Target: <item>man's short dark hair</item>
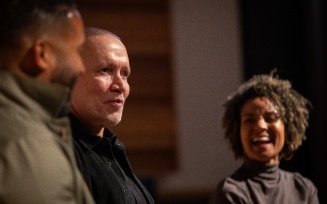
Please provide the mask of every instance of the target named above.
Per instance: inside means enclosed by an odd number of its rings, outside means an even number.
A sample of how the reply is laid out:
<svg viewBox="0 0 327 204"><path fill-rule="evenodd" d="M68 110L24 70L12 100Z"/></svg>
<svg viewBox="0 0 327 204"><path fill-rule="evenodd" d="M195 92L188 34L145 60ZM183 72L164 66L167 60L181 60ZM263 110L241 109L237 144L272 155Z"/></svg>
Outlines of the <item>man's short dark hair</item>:
<svg viewBox="0 0 327 204"><path fill-rule="evenodd" d="M75 3L71 0L0 0L0 49L6 48L14 46L19 46L22 36L27 35L31 33L35 33L42 32L50 26L54 24L58 21L70 11L76 7Z"/></svg>

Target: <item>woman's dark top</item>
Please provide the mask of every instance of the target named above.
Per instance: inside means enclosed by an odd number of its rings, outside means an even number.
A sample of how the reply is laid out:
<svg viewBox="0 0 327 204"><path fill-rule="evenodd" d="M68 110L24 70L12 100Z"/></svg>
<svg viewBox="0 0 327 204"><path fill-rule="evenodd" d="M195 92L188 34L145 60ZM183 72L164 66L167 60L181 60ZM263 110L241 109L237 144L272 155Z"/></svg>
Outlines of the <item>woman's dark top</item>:
<svg viewBox="0 0 327 204"><path fill-rule="evenodd" d="M312 182L298 173L288 172L280 169L278 164L266 164L247 160L235 173L220 182L212 198L209 203L214 204L236 203L257 204L319 204L316 188Z"/></svg>
<svg viewBox="0 0 327 204"><path fill-rule="evenodd" d="M74 141L74 147L78 166L87 184L90 189L97 204L153 204L154 202L152 197L136 176L133 173L125 153L125 149L123 145L109 129L105 129L103 138L92 134L74 115L70 114L72 129L72 133Z"/></svg>

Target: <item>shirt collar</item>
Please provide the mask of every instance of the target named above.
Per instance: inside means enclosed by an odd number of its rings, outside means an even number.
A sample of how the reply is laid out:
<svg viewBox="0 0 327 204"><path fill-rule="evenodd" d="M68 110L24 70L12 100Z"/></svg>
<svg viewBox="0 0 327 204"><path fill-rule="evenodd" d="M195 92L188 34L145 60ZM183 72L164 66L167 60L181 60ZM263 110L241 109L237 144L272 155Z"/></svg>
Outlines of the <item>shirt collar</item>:
<svg viewBox="0 0 327 204"><path fill-rule="evenodd" d="M275 164L272 164L264 163L252 160L246 159L242 167L247 176L254 177L263 178L269 180L274 180L278 179L279 166L279 162Z"/></svg>
<svg viewBox="0 0 327 204"><path fill-rule="evenodd" d="M74 133L73 134L74 139L80 141L80 142L87 150L91 150L101 143L103 139L104 140L109 140L113 148L116 144L116 136L112 131L107 128L105 128L103 137L98 136L92 133L91 132L73 113L69 113L69 115L71 122L72 128Z"/></svg>

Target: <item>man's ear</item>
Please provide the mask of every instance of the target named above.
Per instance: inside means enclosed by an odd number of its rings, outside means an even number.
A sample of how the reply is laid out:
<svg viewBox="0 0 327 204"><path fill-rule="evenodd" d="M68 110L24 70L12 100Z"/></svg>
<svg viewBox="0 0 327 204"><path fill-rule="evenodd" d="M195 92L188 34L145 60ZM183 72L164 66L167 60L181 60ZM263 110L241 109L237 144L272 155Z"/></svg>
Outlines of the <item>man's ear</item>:
<svg viewBox="0 0 327 204"><path fill-rule="evenodd" d="M48 71L53 69L54 64L54 60L52 50L50 44L45 41L41 40L38 40L34 42L34 43L27 52L22 62L22 71L26 74L33 77L38 77L41 75L47 75Z"/></svg>
<svg viewBox="0 0 327 204"><path fill-rule="evenodd" d="M46 71L50 69L54 66L54 60L53 51L51 45L46 41L39 40L35 42L32 49L33 53L33 57L35 65L41 70Z"/></svg>

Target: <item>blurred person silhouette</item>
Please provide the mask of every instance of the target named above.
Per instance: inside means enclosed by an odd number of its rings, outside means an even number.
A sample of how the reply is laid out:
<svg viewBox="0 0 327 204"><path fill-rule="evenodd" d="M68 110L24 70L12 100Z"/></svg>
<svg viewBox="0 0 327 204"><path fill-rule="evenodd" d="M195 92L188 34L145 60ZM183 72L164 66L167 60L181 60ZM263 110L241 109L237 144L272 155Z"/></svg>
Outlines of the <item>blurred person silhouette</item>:
<svg viewBox="0 0 327 204"><path fill-rule="evenodd" d="M81 54L85 66L86 72L78 78L76 85L72 92L71 109L72 111L70 115L72 124L75 151L79 167L87 183L93 194L95 201L99 204L109 203L114 204L128 203L129 204L139 204L154 203L153 198L133 172L126 155L124 145L119 141L117 137L109 128L118 124L122 119L123 108L130 91L130 87L128 81L131 71L128 54L126 49L120 38L108 31L98 28L90 27L85 29L86 39Z"/></svg>
<svg viewBox="0 0 327 204"><path fill-rule="evenodd" d="M319 203L318 199L317 190L312 182L298 173L285 171L279 168L279 163L281 159L290 159L295 151L302 143L306 138L305 132L308 125L309 112L312 106L310 102L292 88L291 83L287 80L283 80L272 75L260 75L254 76L239 87L237 91L228 97L224 105L225 110L222 119L222 126L224 130L225 137L229 142L234 153L235 158L242 158L244 162L242 166L238 169L230 176L220 181L209 203L213 204L236 203L251 203L255 204L272 203L289 204L294 203Z"/></svg>
<svg viewBox="0 0 327 204"><path fill-rule="evenodd" d="M71 204L84 203L94 203L92 196L76 164L69 122L68 113L70 89L78 75L84 72L84 66L78 52L84 41L83 21L74 3L69 0L0 0L0 7L0 131L0 203L16 204L63 203Z"/></svg>

